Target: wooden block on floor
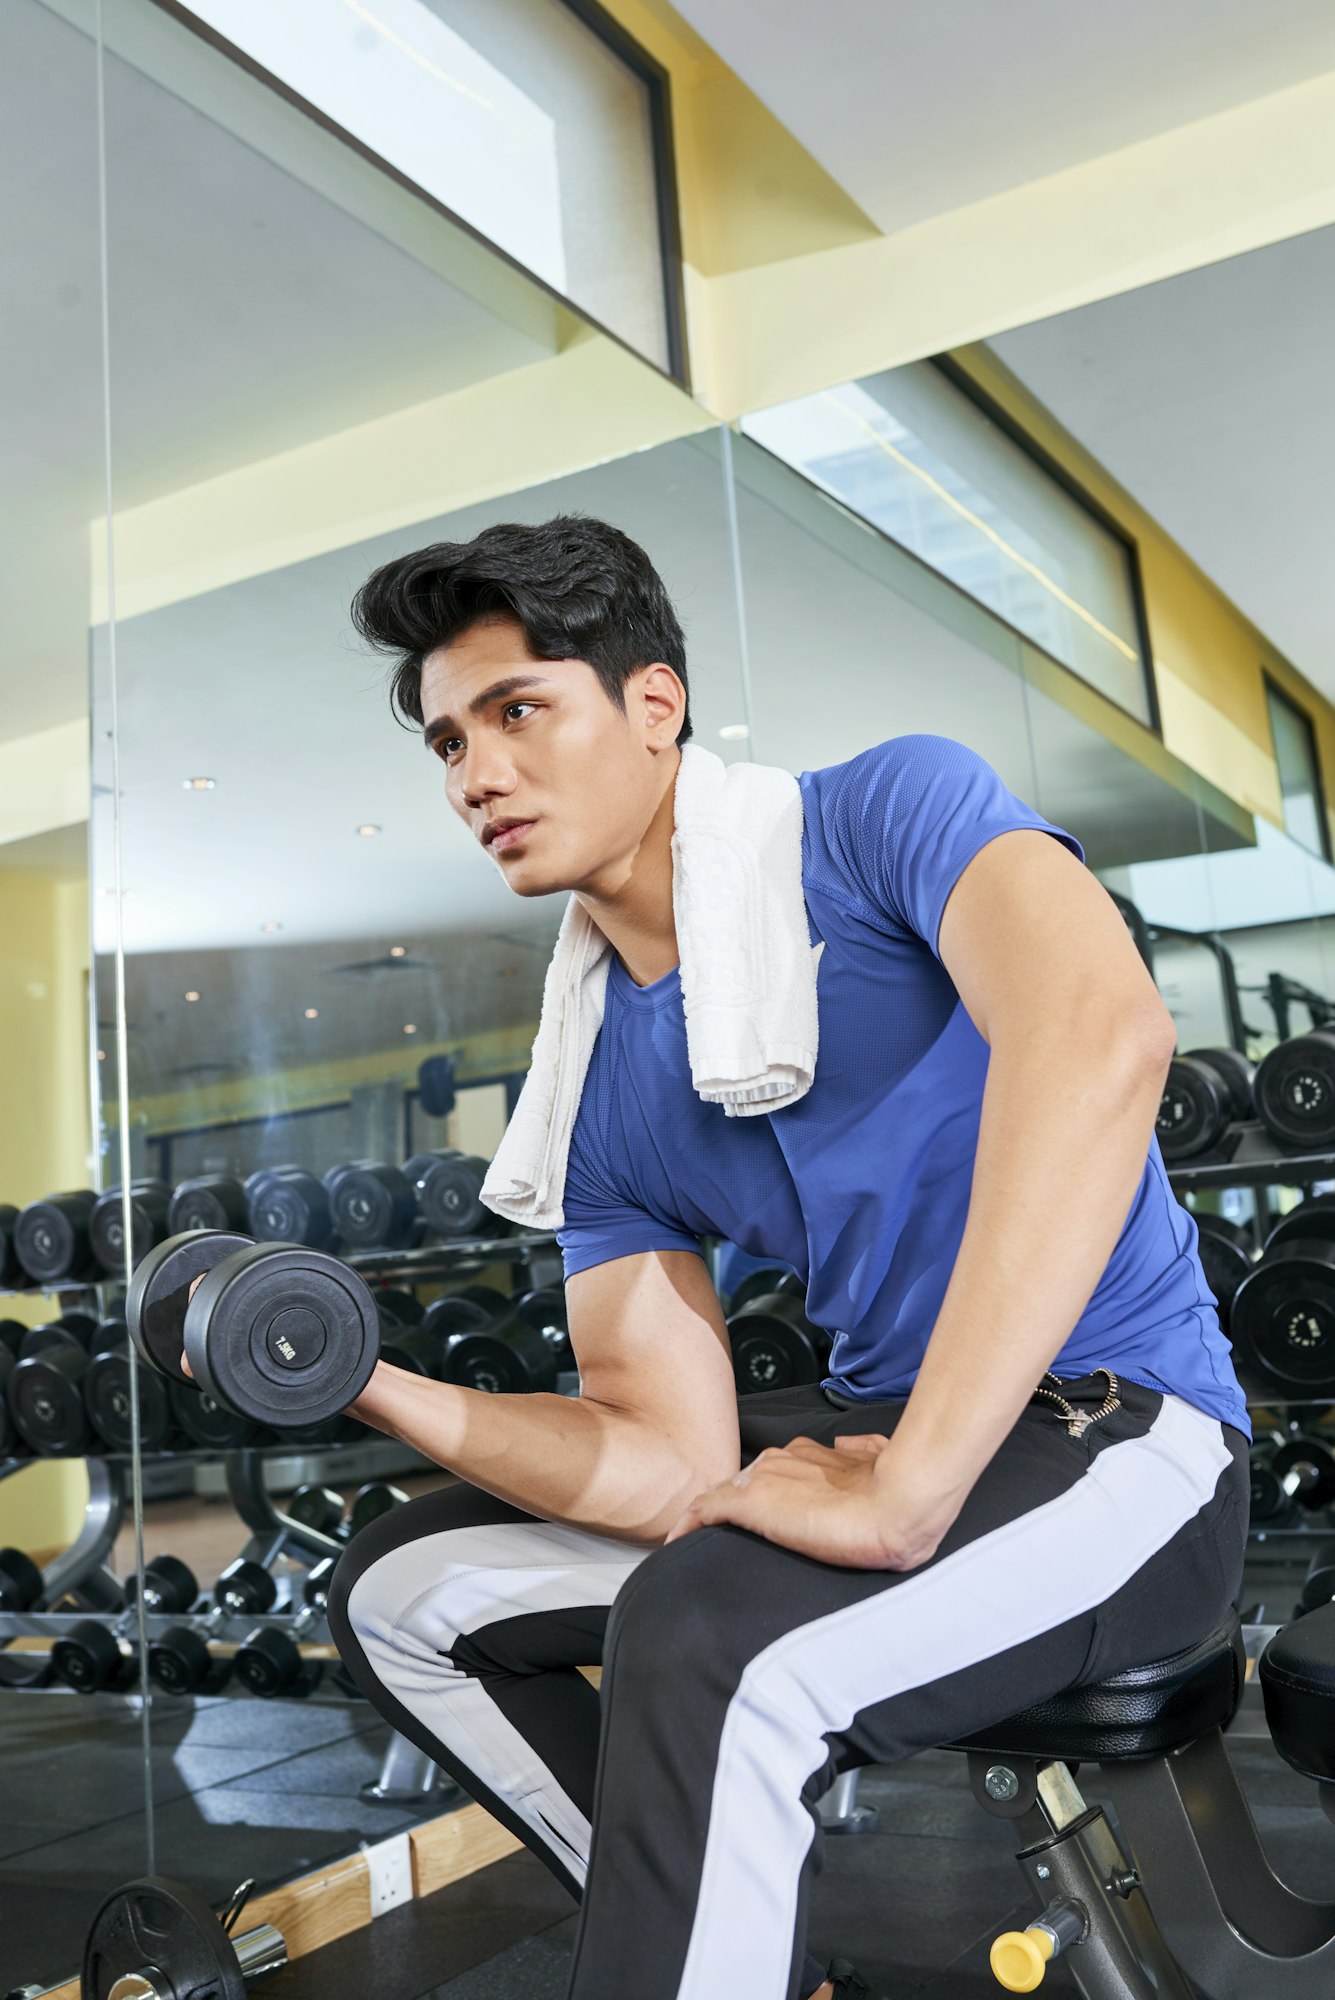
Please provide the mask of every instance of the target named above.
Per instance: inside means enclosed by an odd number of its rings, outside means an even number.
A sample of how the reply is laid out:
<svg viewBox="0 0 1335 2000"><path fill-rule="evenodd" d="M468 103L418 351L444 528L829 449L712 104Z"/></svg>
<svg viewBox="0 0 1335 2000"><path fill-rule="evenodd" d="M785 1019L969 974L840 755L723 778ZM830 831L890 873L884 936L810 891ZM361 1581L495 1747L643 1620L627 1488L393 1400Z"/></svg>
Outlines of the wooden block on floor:
<svg viewBox="0 0 1335 2000"><path fill-rule="evenodd" d="M480 1806L474 1804L409 1830L413 1857L413 1883L415 1896L426 1896L519 1849L521 1843Z"/></svg>

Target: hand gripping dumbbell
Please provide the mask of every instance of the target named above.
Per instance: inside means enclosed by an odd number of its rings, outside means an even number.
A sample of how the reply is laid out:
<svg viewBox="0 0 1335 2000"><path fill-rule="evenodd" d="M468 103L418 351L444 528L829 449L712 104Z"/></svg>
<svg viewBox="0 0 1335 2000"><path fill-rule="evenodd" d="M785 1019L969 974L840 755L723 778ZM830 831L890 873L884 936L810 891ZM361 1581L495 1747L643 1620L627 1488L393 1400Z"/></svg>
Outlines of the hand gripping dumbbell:
<svg viewBox="0 0 1335 2000"><path fill-rule="evenodd" d="M757 1393L819 1382L828 1370L831 1337L807 1318L801 1299L788 1290L752 1298L741 1310L730 1314L726 1322L736 1383L740 1393Z"/></svg>
<svg viewBox="0 0 1335 2000"><path fill-rule="evenodd" d="M128 1329L142 1357L179 1385L191 1382L216 1402L256 1424L305 1435L341 1415L367 1385L379 1356L380 1328L374 1298L364 1281L333 1255L290 1244L257 1243L228 1231L195 1231L165 1240L151 1251L134 1274L126 1299Z"/></svg>
<svg viewBox="0 0 1335 2000"><path fill-rule="evenodd" d="M512 1232L510 1220L494 1213L482 1203L481 1192L490 1162L449 1148L415 1155L406 1162L402 1172L415 1189L420 1210L427 1229L446 1239L496 1238Z"/></svg>
<svg viewBox="0 0 1335 2000"><path fill-rule="evenodd" d="M302 1583L303 1608L285 1627L265 1626L251 1632L236 1652L233 1663L234 1673L250 1693L265 1700L280 1696L303 1697L319 1686L324 1671L322 1662L303 1660L298 1641L324 1618L337 1557L326 1558L309 1570Z"/></svg>
<svg viewBox="0 0 1335 2000"><path fill-rule="evenodd" d="M1253 1067L1246 1057L1232 1048L1203 1048L1172 1058L1154 1128L1164 1160L1173 1161L1188 1158L1214 1147L1230 1123L1253 1116Z"/></svg>
<svg viewBox="0 0 1335 2000"><path fill-rule="evenodd" d="M130 1263L132 1269L153 1246L168 1234L168 1213L171 1191L165 1182L155 1178L143 1178L130 1183L131 1246ZM123 1276L126 1266L124 1206L120 1187L113 1187L99 1197L89 1217L88 1231L93 1253L102 1271L114 1277Z"/></svg>
<svg viewBox="0 0 1335 2000"><path fill-rule="evenodd" d="M165 1692L178 1695L217 1692L225 1685L232 1671L232 1661L212 1656L208 1644L231 1617L264 1615L277 1600L277 1587L269 1570L257 1563L239 1557L220 1574L213 1588L213 1609L194 1626L172 1626L150 1641L148 1652L148 1673L153 1682ZM187 1570L191 1591L187 1602L168 1607L178 1614L189 1611L199 1592Z"/></svg>
<svg viewBox="0 0 1335 2000"><path fill-rule="evenodd" d="M132 1637L136 1622L136 1601L140 1591L141 1579L133 1574L126 1581L127 1608L111 1621L82 1620L51 1645L51 1664L54 1677L81 1694L124 1691L136 1682L140 1673L135 1651L122 1652L121 1642ZM187 1612L198 1593L194 1578L186 1565L170 1555L161 1555L146 1565L141 1582L144 1609L151 1614Z"/></svg>
<svg viewBox="0 0 1335 2000"><path fill-rule="evenodd" d="M73 1283L96 1280L101 1275L89 1238L89 1222L98 1197L90 1190L77 1190L52 1194L22 1209L13 1228L13 1246L22 1269L34 1284Z"/></svg>
<svg viewBox="0 0 1335 2000"><path fill-rule="evenodd" d="M112 1320L100 1326L82 1383L83 1404L93 1429L109 1453L126 1453L133 1448L131 1416L131 1371L134 1366L133 1351L125 1322ZM156 1370L142 1366L137 1370L141 1450L148 1455L169 1450L176 1428L168 1394L168 1383Z"/></svg>
<svg viewBox="0 0 1335 2000"><path fill-rule="evenodd" d="M227 1230L245 1231L249 1220L246 1190L241 1180L229 1175L209 1174L188 1179L180 1183L172 1194L168 1212L168 1233L175 1235L191 1229Z"/></svg>
<svg viewBox="0 0 1335 2000"><path fill-rule="evenodd" d="M414 1185L401 1169L382 1161L364 1160L338 1165L324 1176L323 1185L328 1196L333 1229L345 1253L380 1248L400 1249L410 1247L421 1239L423 1225Z"/></svg>
<svg viewBox="0 0 1335 2000"><path fill-rule="evenodd" d="M315 1174L293 1164L256 1171L245 1183L250 1234L255 1240L326 1249L333 1245L335 1234L327 1191Z"/></svg>

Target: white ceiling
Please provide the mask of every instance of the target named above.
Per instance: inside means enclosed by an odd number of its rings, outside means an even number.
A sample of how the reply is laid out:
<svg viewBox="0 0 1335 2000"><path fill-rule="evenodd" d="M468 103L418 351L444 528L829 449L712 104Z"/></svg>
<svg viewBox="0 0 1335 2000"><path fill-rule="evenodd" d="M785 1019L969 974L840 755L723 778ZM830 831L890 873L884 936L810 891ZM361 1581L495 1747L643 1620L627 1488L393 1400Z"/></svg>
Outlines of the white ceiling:
<svg viewBox="0 0 1335 2000"><path fill-rule="evenodd" d="M546 349L175 93L107 54L108 237L112 474L117 509L532 361ZM14 310L0 312L0 606L0 709L6 738L36 731L87 713L89 523L106 511L93 44L37 0L6 0L0 12L0 281Z"/></svg>
<svg viewBox="0 0 1335 2000"><path fill-rule="evenodd" d="M1002 360L1222 588L1257 626L1329 698L1335 701L1335 565L1331 560L1335 450L1335 229L1324 229L997 337L990 343Z"/></svg>
<svg viewBox="0 0 1335 2000"><path fill-rule="evenodd" d="M883 230L891 232L1335 69L1335 9L1330 0L1087 0L939 0L931 7L900 0L843 0L831 9L800 0L674 0L679 10Z"/></svg>

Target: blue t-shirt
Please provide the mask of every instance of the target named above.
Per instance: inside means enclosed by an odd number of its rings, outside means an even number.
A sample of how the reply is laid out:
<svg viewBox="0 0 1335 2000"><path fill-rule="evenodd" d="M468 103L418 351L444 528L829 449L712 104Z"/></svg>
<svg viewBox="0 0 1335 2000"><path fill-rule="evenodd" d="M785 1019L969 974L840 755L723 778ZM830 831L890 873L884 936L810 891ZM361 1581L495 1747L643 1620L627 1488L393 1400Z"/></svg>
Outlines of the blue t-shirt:
<svg viewBox="0 0 1335 2000"><path fill-rule="evenodd" d="M854 1399L904 1398L912 1387L956 1260L967 1214L989 1052L937 954L938 931L948 897L971 858L1000 833L1021 828L1047 830L1083 860L1079 844L1017 800L980 756L951 740L922 734L891 739L838 766L803 774L803 886L812 942L825 941L817 972L819 1048L813 1085L800 1101L770 1114L735 1118L696 1095L691 1080L678 969L640 989L613 955L604 1011L572 1137L559 1239L567 1277L611 1259L652 1250L698 1250L701 1234L723 1235L749 1253L791 1265L806 1282L808 1315L834 1335L830 1383ZM1089 1304L1053 1365L1058 1376L1074 1378L1100 1367L1183 1399L1250 1434L1244 1401L1198 1256L1196 1223L1173 1196L1156 1140L1120 1238Z"/></svg>

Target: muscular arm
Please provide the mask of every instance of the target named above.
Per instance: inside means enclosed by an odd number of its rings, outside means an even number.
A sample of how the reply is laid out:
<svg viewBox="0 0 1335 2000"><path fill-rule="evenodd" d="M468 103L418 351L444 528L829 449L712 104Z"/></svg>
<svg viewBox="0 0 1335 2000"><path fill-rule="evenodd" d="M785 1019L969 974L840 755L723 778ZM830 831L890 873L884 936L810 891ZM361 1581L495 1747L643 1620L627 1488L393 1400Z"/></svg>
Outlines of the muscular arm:
<svg viewBox="0 0 1335 2000"><path fill-rule="evenodd" d="M939 939L940 956L990 1053L966 1228L920 1371L893 1436L834 1453L805 1442L773 1455L688 1510L682 1529L725 1519L829 1561L909 1569L930 1556L1085 1309L1120 1235L1145 1167L1174 1038L1173 1024L1110 898L1070 854L1043 831L1014 830L987 844L965 869L946 906Z"/></svg>
<svg viewBox="0 0 1335 2000"><path fill-rule="evenodd" d="M649 1543L661 1540L693 1494L736 1471L739 1461L735 1387L720 1306L703 1261L691 1252L649 1252L613 1261L572 1277L566 1288L570 1333L582 1379L579 1399L549 1394L493 1395L422 1379L381 1363L351 1413L496 1496L544 1518Z"/></svg>

